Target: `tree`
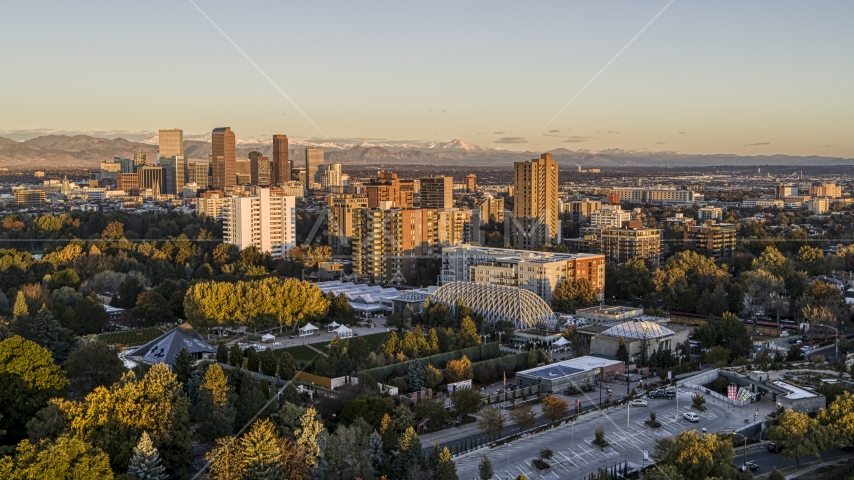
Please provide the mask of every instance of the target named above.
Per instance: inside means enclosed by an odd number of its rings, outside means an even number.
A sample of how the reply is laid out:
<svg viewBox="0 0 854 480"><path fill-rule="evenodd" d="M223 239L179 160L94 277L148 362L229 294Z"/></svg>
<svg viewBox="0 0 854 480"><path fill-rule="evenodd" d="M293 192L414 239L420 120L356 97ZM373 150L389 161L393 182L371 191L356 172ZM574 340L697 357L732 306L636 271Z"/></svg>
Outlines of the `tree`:
<svg viewBox="0 0 854 480"><path fill-rule="evenodd" d="M556 422L566 417L569 409L569 404L564 400L553 395L548 395L542 399L542 415L552 423Z"/></svg>
<svg viewBox="0 0 854 480"><path fill-rule="evenodd" d="M821 451L829 447L830 441L829 431L815 419L804 413L795 412L791 410L785 410L777 416L776 424L769 433L769 438L778 445L784 447L780 454L782 458L795 458L797 466L801 456L819 456Z"/></svg>
<svg viewBox="0 0 854 480"><path fill-rule="evenodd" d="M48 285L51 290L57 290L63 287L69 287L76 290L80 284L80 279L76 271L70 268L66 268L53 274L48 282Z"/></svg>
<svg viewBox="0 0 854 480"><path fill-rule="evenodd" d="M498 437L503 429L506 418L504 414L499 410L492 407L488 407L480 410L477 426L480 431L489 437Z"/></svg>
<svg viewBox="0 0 854 480"><path fill-rule="evenodd" d="M23 291L18 291L13 309L13 317L16 319L29 316L29 312L27 303Z"/></svg>
<svg viewBox="0 0 854 480"><path fill-rule="evenodd" d="M772 471L769 475L767 480L785 480L786 476L776 469L776 467L773 467Z"/></svg>
<svg viewBox="0 0 854 480"><path fill-rule="evenodd" d="M639 258L634 258L618 266L617 284L621 297L629 299L634 303L637 297L645 298L652 290L651 275L648 267L643 259Z"/></svg>
<svg viewBox="0 0 854 480"><path fill-rule="evenodd" d="M25 439L17 445L14 456L5 456L0 459L0 477L9 480L31 480L40 479L63 480L113 480L113 476L108 457L103 451L79 439L63 436L54 441L44 440L34 445Z"/></svg>
<svg viewBox="0 0 854 480"><path fill-rule="evenodd" d="M419 437L411 426L400 436L398 443L398 455L395 459L393 466L393 470L395 478L403 478L411 468L423 469L425 465L425 461L423 451Z"/></svg>
<svg viewBox="0 0 854 480"><path fill-rule="evenodd" d="M158 451L154 446L147 432L143 432L137 445L134 449L128 470L128 475L138 478L140 480L166 480L165 468L161 464L161 459Z"/></svg>
<svg viewBox="0 0 854 480"><path fill-rule="evenodd" d="M489 480L494 476L494 471L491 462L486 455L484 455L478 467L479 477L480 480Z"/></svg>
<svg viewBox="0 0 854 480"><path fill-rule="evenodd" d="M434 388L443 382L443 376L442 371L428 363L425 368L424 385L428 388Z"/></svg>
<svg viewBox="0 0 854 480"><path fill-rule="evenodd" d="M186 348L182 348L176 356L174 364L172 369L176 376L178 381L186 385L196 368L195 365L195 359L193 355L189 353Z"/></svg>
<svg viewBox="0 0 854 480"><path fill-rule="evenodd" d="M107 386L119 381L126 370L123 363L112 349L107 345L101 342L84 342L71 352L64 363L65 371L69 381L71 390L81 396L85 395L100 386Z"/></svg>
<svg viewBox="0 0 854 480"><path fill-rule="evenodd" d="M217 348L216 357L216 362L222 364L228 364L228 350L224 343L220 343Z"/></svg>
<svg viewBox="0 0 854 480"><path fill-rule="evenodd" d="M457 336L458 346L461 348L465 348L475 346L480 343L480 338L477 332L477 328L471 317L467 316L462 318Z"/></svg>
<svg viewBox="0 0 854 480"><path fill-rule="evenodd" d="M117 304L114 306L125 308L135 308L139 295L145 291L145 286L138 275L127 275L124 280L120 285L117 292L116 298L113 301Z"/></svg>
<svg viewBox="0 0 854 480"><path fill-rule="evenodd" d="M711 348L705 355L705 362L713 364L718 368L726 366L728 364L731 354L730 350L720 345L716 345Z"/></svg>
<svg viewBox="0 0 854 480"><path fill-rule="evenodd" d="M37 412L34 418L27 422L27 435L30 442L37 443L42 440L53 440L57 438L66 431L68 423L64 413L55 403L47 403L49 404Z"/></svg>
<svg viewBox="0 0 854 480"><path fill-rule="evenodd" d="M289 352L283 352L279 358L278 371L278 375L280 379L284 380L289 381L293 380L296 374L296 368L294 364L293 358Z"/></svg>
<svg viewBox="0 0 854 480"><path fill-rule="evenodd" d="M268 346L260 355L260 370L263 374L268 376L275 377L277 370L277 361L275 356L271 349Z"/></svg>
<svg viewBox="0 0 854 480"><path fill-rule="evenodd" d="M482 399L480 394L477 390L464 388L455 390L451 396L451 400L455 411L461 420L469 415L476 413L482 405Z"/></svg>
<svg viewBox="0 0 854 480"><path fill-rule="evenodd" d="M444 447L439 455L439 460L434 477L437 480L458 480L458 476L456 470L456 466L453 460L452 454L448 448Z"/></svg>
<svg viewBox="0 0 854 480"><path fill-rule="evenodd" d="M242 351L237 343L234 343L229 350L229 365L236 368L242 368L244 361L243 351Z"/></svg>
<svg viewBox="0 0 854 480"><path fill-rule="evenodd" d="M171 322L175 321L176 317L169 302L159 293L153 290L149 290L141 293L137 297L135 305L132 311L133 315L143 321L147 325L154 325L158 323Z"/></svg>
<svg viewBox="0 0 854 480"><path fill-rule="evenodd" d="M854 396L849 391L845 391L840 394L824 409L820 411L818 418L820 423L831 430L835 438L839 443L847 445L854 445Z"/></svg>
<svg viewBox="0 0 854 480"><path fill-rule="evenodd" d="M616 359L628 364L629 360L629 354L623 337L620 337L619 344L618 348L615 355Z"/></svg>
<svg viewBox="0 0 854 480"><path fill-rule="evenodd" d="M470 360L464 355L459 360L455 359L449 361L445 369L445 373L448 383L452 383L474 378Z"/></svg>
<svg viewBox="0 0 854 480"><path fill-rule="evenodd" d="M284 478L285 474L278 445L278 435L274 424L268 419L255 421L252 427L240 440L240 447L242 451L243 471L246 478L262 480L272 480Z"/></svg>
<svg viewBox="0 0 854 480"><path fill-rule="evenodd" d="M247 361L246 368L251 371L256 372L260 372L260 357L257 352L255 348L250 346L246 352L246 357Z"/></svg>
<svg viewBox="0 0 854 480"><path fill-rule="evenodd" d="M60 361L65 359L71 347L72 337L71 332L67 329L61 326L47 307L43 305L39 311L32 319L29 325L27 338L50 351L55 360Z"/></svg>
<svg viewBox="0 0 854 480"><path fill-rule="evenodd" d="M26 423L34 416L36 412L45 406L50 398L63 396L68 385L64 372L54 363L49 351L33 342L18 336L0 341L0 430L6 431L6 438L14 440L24 438L26 434Z"/></svg>
<svg viewBox="0 0 854 480"><path fill-rule="evenodd" d="M516 406L511 410L509 415L511 421L515 422L520 431L523 431L533 427L536 423L536 415L531 405L527 403L523 403Z"/></svg>
<svg viewBox="0 0 854 480"><path fill-rule="evenodd" d="M218 480L242 480L244 476L243 468L244 462L242 449L239 444L230 437L217 438L217 446L205 454L205 458L210 464L209 472L210 478Z"/></svg>
<svg viewBox="0 0 854 480"><path fill-rule="evenodd" d="M349 425L361 418L370 425L375 428L379 428L384 415L392 413L387 403L378 397L360 395L346 404L339 417L341 425Z"/></svg>
<svg viewBox="0 0 854 480"><path fill-rule="evenodd" d="M410 390L414 392L420 391L424 385L426 372L420 361L410 361L407 370L406 380Z"/></svg>
<svg viewBox="0 0 854 480"><path fill-rule="evenodd" d="M582 278L576 279L568 279L561 282L556 286L551 298L552 307L555 311L567 313L574 313L578 309L587 307L593 304L596 300L597 292L595 288L589 280Z"/></svg>
<svg viewBox="0 0 854 480"><path fill-rule="evenodd" d="M732 460L735 452L730 438L713 434L702 435L693 429L679 433L675 439L661 439L656 445L653 459L657 461L659 466L674 466L685 480L704 480L708 478L716 478L724 480L735 480L737 476L737 469Z"/></svg>
<svg viewBox="0 0 854 480"><path fill-rule="evenodd" d="M233 401L224 371L217 363L208 367L206 371L198 393L197 416L199 420L198 434L202 439L207 441L226 436L230 434L234 425L234 410L232 406Z"/></svg>
<svg viewBox="0 0 854 480"><path fill-rule="evenodd" d="M316 411L313 407L309 407L305 412L301 418L301 429L296 433L297 437L297 445L304 453L305 462L309 468L313 468L317 466L318 458L321 454L321 447L318 438L324 430L323 426L317 418Z"/></svg>

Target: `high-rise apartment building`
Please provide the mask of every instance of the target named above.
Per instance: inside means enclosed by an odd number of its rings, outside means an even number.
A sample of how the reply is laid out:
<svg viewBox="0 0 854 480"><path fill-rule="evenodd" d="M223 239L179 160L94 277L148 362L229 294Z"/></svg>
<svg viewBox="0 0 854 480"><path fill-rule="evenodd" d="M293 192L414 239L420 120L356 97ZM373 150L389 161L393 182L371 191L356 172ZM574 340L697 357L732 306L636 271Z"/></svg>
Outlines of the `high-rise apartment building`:
<svg viewBox="0 0 854 480"><path fill-rule="evenodd" d="M261 153L257 151L253 151L249 153L250 173L250 182L252 185L267 186L271 184L271 163L267 157L261 155Z"/></svg>
<svg viewBox="0 0 854 480"><path fill-rule="evenodd" d="M435 231L436 243L444 247L469 243L475 240L473 236L480 225L473 225L473 211L468 209L448 208L450 209L438 209L435 213Z"/></svg>
<svg viewBox="0 0 854 480"><path fill-rule="evenodd" d="M715 260L725 259L731 257L735 247L737 231L737 226L734 224L715 223L712 219L700 225L687 226L683 233L684 245L691 246L698 250L702 249L707 251Z"/></svg>
<svg viewBox="0 0 854 480"><path fill-rule="evenodd" d="M580 229L579 240L574 244L577 250L589 253L596 253L604 255L607 260L614 263L624 263L631 259L640 258L645 260L652 265L659 265L661 250L661 230L643 227L640 221L624 222L623 227L585 227Z"/></svg>
<svg viewBox="0 0 854 480"><path fill-rule="evenodd" d="M159 150L158 157L169 157L182 156L184 155L183 144L183 130L175 128L177 129L163 129L159 130L158 140Z"/></svg>
<svg viewBox="0 0 854 480"><path fill-rule="evenodd" d="M407 187L404 191L401 186L401 181L395 173L389 172L378 172L377 177L372 179L365 185L368 201L368 208L377 208L381 202L391 201L394 208L405 208L409 209L413 208L414 200L414 183L407 183Z"/></svg>
<svg viewBox="0 0 854 480"><path fill-rule="evenodd" d="M505 210L504 203L504 198L488 196L475 205L480 211L479 217L483 223L503 223Z"/></svg>
<svg viewBox="0 0 854 480"><path fill-rule="evenodd" d="M118 173L116 180L116 186L117 190L121 190L130 195L131 190L139 189L139 173Z"/></svg>
<svg viewBox="0 0 854 480"><path fill-rule="evenodd" d="M248 197L229 197L223 214L224 224L224 239L226 243L235 245L241 250L253 246L265 253L269 253L275 256L282 256L295 245L296 240L295 225L295 198L291 196L283 196L273 195L270 189L264 188L258 188L254 196Z"/></svg>
<svg viewBox="0 0 854 480"><path fill-rule="evenodd" d="M589 223L591 219L591 215L596 212L602 210L603 206L601 201L585 198L581 200L571 200L567 201L562 204L563 212L568 213L571 221L577 223Z"/></svg>
<svg viewBox="0 0 854 480"><path fill-rule="evenodd" d="M145 165L137 170L139 184L138 185L141 190L151 189L156 194L164 193L164 182L163 167L151 165Z"/></svg>
<svg viewBox="0 0 854 480"><path fill-rule="evenodd" d="M212 151L210 160L211 174L211 187L222 189L236 185L236 141L234 132L228 127L221 127L213 130L212 135Z"/></svg>
<svg viewBox="0 0 854 480"><path fill-rule="evenodd" d="M223 218L229 201L229 197L225 197L222 192L208 192L196 200L196 211L199 216L205 216L219 220Z"/></svg>
<svg viewBox="0 0 854 480"><path fill-rule="evenodd" d="M390 284L405 284L417 272L417 258L422 255L432 254L436 244L432 227L435 223L435 210L423 209L403 209L391 208L391 202L385 200L378 209L357 209L354 224L354 241L352 246L354 271L358 274L365 276L372 282Z"/></svg>
<svg viewBox="0 0 854 480"><path fill-rule="evenodd" d="M442 252L442 260L439 281L440 285L456 281L465 281L486 284L516 286L533 292L549 303L555 287L564 280L587 279L597 291L597 296L600 301L604 296L605 276L605 257L600 254L573 254L529 251L514 249L479 247L471 245L461 245L454 247L443 247Z"/></svg>
<svg viewBox="0 0 854 480"><path fill-rule="evenodd" d="M187 168L187 183L194 183L204 189L209 187L209 166L208 162L198 161L196 162L189 162Z"/></svg>
<svg viewBox="0 0 854 480"><path fill-rule="evenodd" d="M632 220L632 212L623 210L620 205L606 204L598 210L592 212L589 217L591 226L620 228L624 223Z"/></svg>
<svg viewBox="0 0 854 480"><path fill-rule="evenodd" d="M465 178L465 182L466 188L467 193L477 193L477 176L474 174L467 174Z"/></svg>
<svg viewBox="0 0 854 480"><path fill-rule="evenodd" d="M320 164L319 169L320 185L324 190L328 190L332 187L338 187L342 186L342 165L339 163L333 163L331 164Z"/></svg>
<svg viewBox="0 0 854 480"><path fill-rule="evenodd" d="M276 185L283 184L291 180L291 174L292 166L289 161L289 150L288 137L285 135L273 135L273 153L271 171L271 184Z"/></svg>
<svg viewBox="0 0 854 480"><path fill-rule="evenodd" d="M712 220L717 221L721 221L723 218L723 210L718 207L708 206L704 206L698 210L698 220L703 221Z"/></svg>
<svg viewBox="0 0 854 480"><path fill-rule="evenodd" d="M319 166L324 163L324 153L322 149L314 148L305 148L305 161L306 181L305 186L306 190L310 189L310 185L313 183L320 183Z"/></svg>
<svg viewBox="0 0 854 480"><path fill-rule="evenodd" d="M160 166L163 170L163 178L164 184L163 193L178 195L182 193L186 178L186 162L182 154L169 157L161 156L158 161Z"/></svg>
<svg viewBox="0 0 854 480"><path fill-rule="evenodd" d="M449 176L431 176L420 178L420 184L421 208L440 209L452 208L454 206L453 199L453 178Z"/></svg>
<svg viewBox="0 0 854 480"><path fill-rule="evenodd" d="M534 249L546 244L560 241L559 209L558 202L558 165L551 154L545 153L540 158L525 162L514 162L514 218L512 224L513 243L517 248Z"/></svg>
<svg viewBox="0 0 854 480"><path fill-rule="evenodd" d="M364 197L347 194L336 195L334 194L328 197L328 205L327 228L329 239L329 244L334 249L339 251L352 245L355 233L356 209L368 209L368 199Z"/></svg>

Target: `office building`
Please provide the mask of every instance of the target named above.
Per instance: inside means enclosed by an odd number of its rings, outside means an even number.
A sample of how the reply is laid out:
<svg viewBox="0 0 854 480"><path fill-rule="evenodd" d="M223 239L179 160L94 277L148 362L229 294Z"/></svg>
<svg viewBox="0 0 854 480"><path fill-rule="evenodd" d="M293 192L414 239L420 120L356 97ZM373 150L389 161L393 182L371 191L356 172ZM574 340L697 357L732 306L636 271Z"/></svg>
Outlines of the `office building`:
<svg viewBox="0 0 854 480"><path fill-rule="evenodd" d="M621 200L620 194L615 192L611 192L606 195L606 203L609 204L620 204Z"/></svg>
<svg viewBox="0 0 854 480"><path fill-rule="evenodd" d="M146 165L146 154L139 152L135 154L134 155L133 163L135 171L137 171L142 167Z"/></svg>
<svg viewBox="0 0 854 480"><path fill-rule="evenodd" d="M581 200L571 200L563 202L562 206L563 210L563 213L568 213L571 221L575 223L590 223L592 214L599 211L603 208L602 202L597 200L590 200L588 197Z"/></svg>
<svg viewBox="0 0 854 480"><path fill-rule="evenodd" d="M38 190L20 189L14 191L13 195L14 201L16 204L27 207L37 207L46 203L46 196L44 190Z"/></svg>
<svg viewBox="0 0 854 480"><path fill-rule="evenodd" d="M197 161L195 162L189 162L187 166L187 183L195 183L199 188L204 189L208 188L209 184L209 165L207 162Z"/></svg>
<svg viewBox="0 0 854 480"><path fill-rule="evenodd" d="M819 198L812 198L806 202L806 209L812 214L817 215L821 215L825 213L829 210L830 203L830 199L826 197Z"/></svg>
<svg viewBox="0 0 854 480"><path fill-rule="evenodd" d="M118 174L122 172L122 164L114 162L100 162L100 180L104 180L109 179L115 180Z"/></svg>
<svg viewBox="0 0 854 480"><path fill-rule="evenodd" d="M643 227L641 221L630 221L624 223L622 227L585 227L580 230L578 241L573 243L577 251L602 254L607 261L615 263L624 263L629 260L639 258L646 260L650 265L655 266L659 265L661 250L661 230Z"/></svg>
<svg viewBox="0 0 854 480"><path fill-rule="evenodd" d="M698 209L698 219L702 222L709 220L718 221L722 221L723 217L723 211L720 207L705 206Z"/></svg>
<svg viewBox="0 0 854 480"><path fill-rule="evenodd" d="M655 187L657 188L615 188L612 193L617 194L621 202L640 203L644 203L662 205L693 205L696 195L693 190L679 190L671 188Z"/></svg>
<svg viewBox="0 0 854 480"><path fill-rule="evenodd" d="M212 151L210 159L211 175L211 187L222 189L236 185L236 145L235 135L229 127L221 127L213 130L212 135Z"/></svg>
<svg viewBox="0 0 854 480"><path fill-rule="evenodd" d="M467 174L465 178L466 192L469 193L477 193L477 176L474 174Z"/></svg>
<svg viewBox="0 0 854 480"><path fill-rule="evenodd" d="M322 149L312 148L305 148L305 169L306 173L305 178L305 186L306 190L310 189L310 184L315 183L320 184L319 166L324 163L324 153Z"/></svg>
<svg viewBox="0 0 854 480"><path fill-rule="evenodd" d="M183 143L183 131L180 129L174 128L176 129L163 129L159 130L158 140L159 152L159 157L167 157L184 156Z"/></svg>
<svg viewBox="0 0 854 480"><path fill-rule="evenodd" d="M123 191L130 196L132 190L140 189L139 174L137 173L118 173L116 180L116 189Z"/></svg>
<svg viewBox="0 0 854 480"><path fill-rule="evenodd" d="M328 197L328 206L327 229L329 237L329 245L337 251L351 247L355 233L356 209L368 209L368 201L366 197L357 196L349 194L345 194L337 195L333 194Z"/></svg>
<svg viewBox="0 0 854 480"><path fill-rule="evenodd" d="M205 215L205 216L219 220L223 218L226 204L230 200L221 192L204 192L196 201L196 211L199 216Z"/></svg>
<svg viewBox="0 0 854 480"><path fill-rule="evenodd" d="M731 257L734 250L736 242L737 226L733 224L716 223L714 219L709 219L704 224L691 226L687 226L683 233L684 245L693 247L698 250L704 250L716 260L725 259Z"/></svg>
<svg viewBox="0 0 854 480"><path fill-rule="evenodd" d="M321 164L319 167L320 184L322 189L327 190L331 189L333 187L338 187L342 186L342 165L339 163L334 163L330 164Z"/></svg>
<svg viewBox="0 0 854 480"><path fill-rule="evenodd" d="M285 196L273 195L270 189L264 188L258 188L254 196L248 197L230 197L226 203L223 216L224 234L224 242L237 246L241 251L253 245L262 252L278 257L282 256L295 245L296 240L295 225L295 198L291 196Z"/></svg>
<svg viewBox="0 0 854 480"><path fill-rule="evenodd" d="M615 227L619 228L625 222L632 221L632 212L623 210L620 205L606 204L596 211L593 211L590 215L590 222L591 226L606 227Z"/></svg>
<svg viewBox="0 0 854 480"><path fill-rule="evenodd" d="M432 254L435 247L435 240L430 227L435 223L435 211L427 209L404 209L392 208L391 201L383 201L378 209L357 209L354 224L354 241L352 247L354 271L374 283L395 284L406 284L417 271L417 260L419 256Z"/></svg>
<svg viewBox="0 0 854 480"><path fill-rule="evenodd" d="M549 303L554 289L560 281L585 278L597 289L597 296L600 300L604 297L605 275L605 257L600 254L573 254L531 251L512 249L481 247L466 244L458 246L442 248L442 259L439 281L440 285L458 281L513 286L533 292Z"/></svg>
<svg viewBox="0 0 854 480"><path fill-rule="evenodd" d="M814 185L810 186L809 195L819 197L823 197L838 198L842 196L841 187L831 183L827 183L819 185Z"/></svg>
<svg viewBox="0 0 854 480"><path fill-rule="evenodd" d="M273 148L271 170L271 184L276 185L284 184L292 179L291 174L292 166L289 160L289 149L288 137L285 135L273 135Z"/></svg>
<svg viewBox="0 0 854 480"><path fill-rule="evenodd" d="M250 180L251 185L268 186L271 184L271 163L267 157L261 155L261 153L257 151L249 152Z"/></svg>
<svg viewBox="0 0 854 480"><path fill-rule="evenodd" d="M409 209L413 208L414 202L414 182L407 182L406 189L401 189L401 181L395 173L389 172L378 172L377 177L372 179L365 185L365 189L368 200L368 208L378 208L381 202L392 202L392 207Z"/></svg>
<svg viewBox="0 0 854 480"><path fill-rule="evenodd" d="M547 153L532 161L514 163L514 206L512 228L513 243L517 248L534 249L550 243L560 242L558 195L558 165L551 155Z"/></svg>
<svg viewBox="0 0 854 480"><path fill-rule="evenodd" d="M163 178L164 184L163 193L175 195L179 195L183 192L183 188L186 178L186 161L182 154L174 156L168 157L161 156L158 161L160 166L163 170Z"/></svg>
<svg viewBox="0 0 854 480"><path fill-rule="evenodd" d="M303 198L305 195L304 182L295 181L291 180L282 184L276 187L283 192L280 194L287 196L293 196L297 198Z"/></svg>
<svg viewBox="0 0 854 480"><path fill-rule="evenodd" d="M476 208L480 211L479 219L484 223L503 223L505 210L504 203L504 198L488 196L476 204Z"/></svg>
<svg viewBox="0 0 854 480"><path fill-rule="evenodd" d="M159 194L164 193L164 182L163 169L159 166L147 165L139 168L137 172L138 176L138 185L141 190L151 189L153 193Z"/></svg>
<svg viewBox="0 0 854 480"><path fill-rule="evenodd" d="M795 196L799 194L799 190L798 186L790 183L781 183L775 187L775 199L783 199L787 197Z"/></svg>
<svg viewBox="0 0 854 480"><path fill-rule="evenodd" d="M743 199L741 206L744 208L783 208L785 204L784 200L780 200L773 198L754 198L752 199Z"/></svg>
<svg viewBox="0 0 854 480"><path fill-rule="evenodd" d="M420 208L441 209L446 209L454 207L453 198L453 178L449 176L431 176L420 178Z"/></svg>
<svg viewBox="0 0 854 480"><path fill-rule="evenodd" d="M120 168L120 173L135 173L137 170L134 160L126 158L114 157L114 163L119 164Z"/></svg>

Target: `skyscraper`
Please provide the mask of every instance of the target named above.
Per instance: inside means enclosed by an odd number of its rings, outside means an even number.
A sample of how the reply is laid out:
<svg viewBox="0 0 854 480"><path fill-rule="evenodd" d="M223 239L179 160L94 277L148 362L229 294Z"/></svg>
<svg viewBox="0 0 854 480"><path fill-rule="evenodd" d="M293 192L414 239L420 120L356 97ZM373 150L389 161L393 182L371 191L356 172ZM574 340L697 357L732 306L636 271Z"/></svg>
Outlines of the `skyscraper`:
<svg viewBox="0 0 854 480"><path fill-rule="evenodd" d="M312 183L320 183L320 180L318 170L319 165L324 163L324 154L323 150L315 148L305 148L306 172L306 182L305 187L308 191Z"/></svg>
<svg viewBox="0 0 854 480"><path fill-rule="evenodd" d="M268 157L262 156L258 151L253 151L249 153L250 169L250 182L252 185L267 186L271 184L271 165Z"/></svg>
<svg viewBox="0 0 854 480"><path fill-rule="evenodd" d="M339 163L334 163L330 164L321 164L319 167L319 172L321 188L328 190L331 187L342 186L342 165Z"/></svg>
<svg viewBox="0 0 854 480"><path fill-rule="evenodd" d="M296 244L295 221L295 197L274 195L270 189L259 188L253 197L231 197L226 200L225 209L223 213L224 225L224 242L235 245L241 250L251 246L257 247L261 252L270 253L275 256L281 256Z"/></svg>
<svg viewBox="0 0 854 480"><path fill-rule="evenodd" d="M158 142L159 144L159 156L162 157L184 156L183 145L183 130L175 128L177 129L163 129L159 130Z"/></svg>
<svg viewBox="0 0 854 480"><path fill-rule="evenodd" d="M143 190L150 189L157 194L164 193L163 169L159 166L147 165L139 168L138 173L139 188Z"/></svg>
<svg viewBox="0 0 854 480"><path fill-rule="evenodd" d="M236 153L235 134L231 131L230 127L221 127L213 130L212 137L211 169L212 173L212 187L217 188L224 188L236 185Z"/></svg>
<svg viewBox="0 0 854 480"><path fill-rule="evenodd" d="M142 167L146 165L146 154L139 152L135 154L134 155L133 163L135 170L136 171L137 171Z"/></svg>
<svg viewBox="0 0 854 480"><path fill-rule="evenodd" d="M465 178L466 188L467 193L477 193L477 176L474 174L467 174Z"/></svg>
<svg viewBox="0 0 854 480"><path fill-rule="evenodd" d="M431 176L429 177L421 177L420 182L421 208L438 209L453 208L453 178L449 176Z"/></svg>
<svg viewBox="0 0 854 480"><path fill-rule="evenodd" d="M545 153L540 158L525 162L514 162L514 199L513 240L515 248L532 249L559 240L558 173L558 165L551 154Z"/></svg>
<svg viewBox="0 0 854 480"><path fill-rule="evenodd" d="M177 155L168 157L161 156L158 163L163 170L163 193L179 195L182 193L186 178L185 163L184 155Z"/></svg>
<svg viewBox="0 0 854 480"><path fill-rule="evenodd" d="M271 174L271 183L275 185L283 184L291 180L291 167L289 160L288 139L286 135L273 135L273 148Z"/></svg>

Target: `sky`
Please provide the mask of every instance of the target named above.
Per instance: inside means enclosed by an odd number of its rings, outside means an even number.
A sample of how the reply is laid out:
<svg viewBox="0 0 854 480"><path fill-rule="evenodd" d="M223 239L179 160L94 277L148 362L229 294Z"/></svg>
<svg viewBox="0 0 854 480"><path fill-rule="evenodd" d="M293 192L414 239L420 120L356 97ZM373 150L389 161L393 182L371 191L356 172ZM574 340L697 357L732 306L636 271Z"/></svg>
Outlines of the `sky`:
<svg viewBox="0 0 854 480"><path fill-rule="evenodd" d="M183 128L186 136L209 134L214 127L230 126L241 139L268 138L277 133L304 139L342 138L400 142L464 140L487 147L539 152L556 148L600 150L615 148L688 153L779 154L854 157L854 2L651 0L647 1L463 2L317 2L180 0L55 2L51 1L4 2L0 31L0 136L22 139L48 133L81 133L138 140L153 136L159 128Z"/></svg>

